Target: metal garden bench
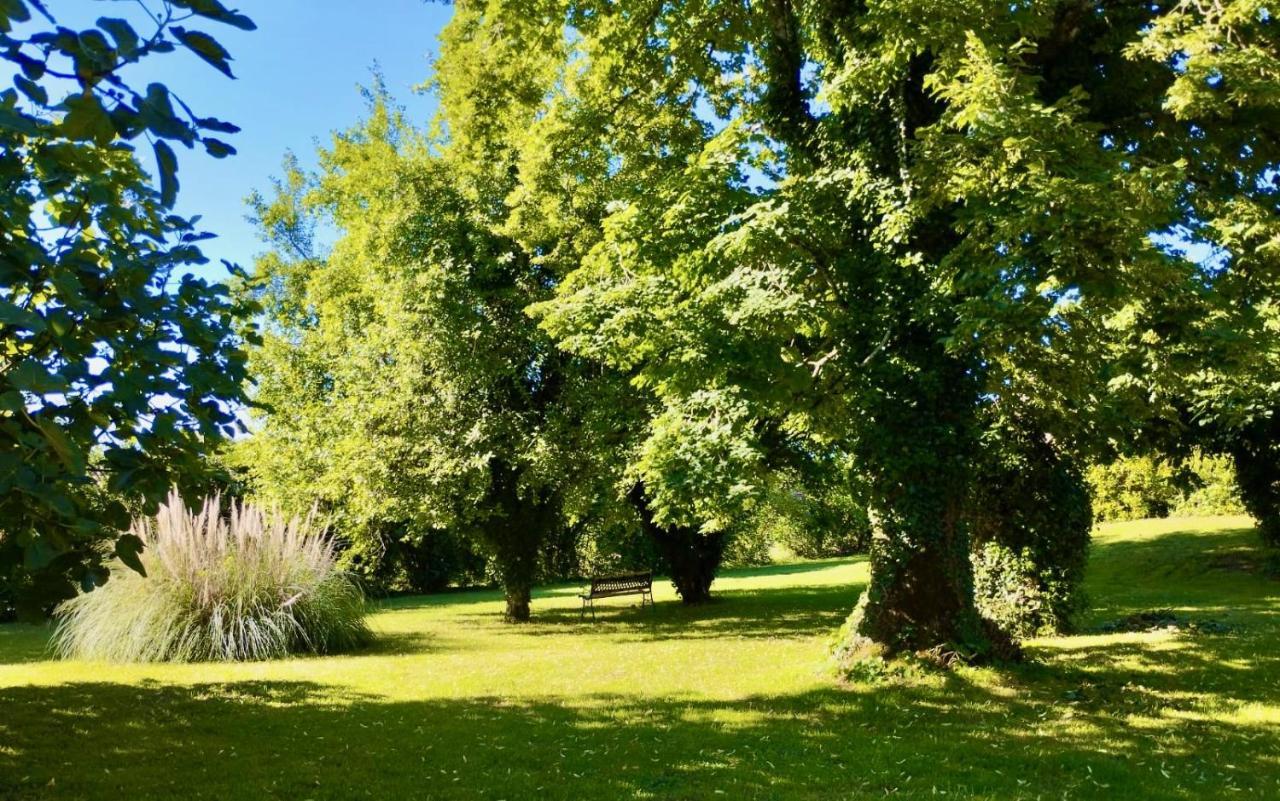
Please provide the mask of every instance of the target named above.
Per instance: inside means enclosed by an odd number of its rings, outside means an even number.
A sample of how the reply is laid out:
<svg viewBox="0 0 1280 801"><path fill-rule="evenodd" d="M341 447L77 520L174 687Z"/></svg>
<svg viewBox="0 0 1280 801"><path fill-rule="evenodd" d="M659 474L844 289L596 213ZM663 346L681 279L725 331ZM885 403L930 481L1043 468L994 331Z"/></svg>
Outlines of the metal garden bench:
<svg viewBox="0 0 1280 801"><path fill-rule="evenodd" d="M578 595L582 600L581 618L589 607L595 620L594 600L601 598L637 594L641 596L641 607L643 608L647 600L649 607L653 607L652 588L652 572L591 578L589 591Z"/></svg>

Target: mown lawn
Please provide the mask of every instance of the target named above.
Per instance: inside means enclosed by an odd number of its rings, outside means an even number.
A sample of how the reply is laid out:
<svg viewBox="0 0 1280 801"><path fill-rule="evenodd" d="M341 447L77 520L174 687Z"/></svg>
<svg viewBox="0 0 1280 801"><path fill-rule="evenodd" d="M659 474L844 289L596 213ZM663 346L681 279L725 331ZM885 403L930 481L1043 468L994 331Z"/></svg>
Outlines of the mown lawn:
<svg viewBox="0 0 1280 801"><path fill-rule="evenodd" d="M1199 626L1039 640L1031 644L1032 663L1015 669L967 669L870 685L837 686L827 670L827 644L867 577L863 560L838 560L735 571L717 582L718 603L684 610L663 585L654 611L615 602L596 622L579 622L574 587L550 589L535 596L536 623L516 628L498 622L499 596L482 591L388 602L372 619L380 642L367 652L348 656L236 665L124 666L46 661L46 628L0 625L0 798L558 799L1027 798L1280 798L1280 582L1266 577L1247 519L1219 518L1115 524L1098 530L1088 584L1095 605L1085 628L1149 610L1168 609Z"/></svg>

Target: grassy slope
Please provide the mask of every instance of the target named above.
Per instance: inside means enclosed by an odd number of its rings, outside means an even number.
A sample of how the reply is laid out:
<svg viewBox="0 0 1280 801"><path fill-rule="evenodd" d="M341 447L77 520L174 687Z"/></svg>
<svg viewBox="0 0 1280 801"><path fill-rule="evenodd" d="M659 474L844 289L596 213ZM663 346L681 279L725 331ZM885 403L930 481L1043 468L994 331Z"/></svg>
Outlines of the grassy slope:
<svg viewBox="0 0 1280 801"><path fill-rule="evenodd" d="M1078 636L1033 642L1034 664L1012 670L965 670L875 686L836 687L825 672L826 643L866 580L863 561L843 560L738 571L716 583L721 601L703 609L683 610L664 586L652 612L617 602L597 623L579 623L572 588L553 589L535 596L535 624L503 626L495 593L473 593L397 600L373 617L380 645L360 655L237 665L118 666L44 661L45 629L0 625L0 798L245 798L690 799L894 797L1053 798L1280 798L1280 584L1247 569L1260 558L1244 519L1145 521L1101 528L1088 580L1095 605L1087 625L1148 609L1167 607L1232 625L1229 634L1147 633Z"/></svg>

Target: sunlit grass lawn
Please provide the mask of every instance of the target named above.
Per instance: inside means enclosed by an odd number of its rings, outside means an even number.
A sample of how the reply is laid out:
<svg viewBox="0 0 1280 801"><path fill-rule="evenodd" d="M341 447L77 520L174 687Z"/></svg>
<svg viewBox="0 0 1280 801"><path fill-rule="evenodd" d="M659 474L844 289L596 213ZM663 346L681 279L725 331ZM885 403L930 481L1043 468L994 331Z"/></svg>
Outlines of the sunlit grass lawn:
<svg viewBox="0 0 1280 801"><path fill-rule="evenodd" d="M535 623L514 628L499 622L499 595L480 591L388 602L372 619L380 644L350 656L232 665L125 666L45 661L46 628L0 625L0 798L562 799L919 798L1280 798L1280 582L1264 577L1254 538L1243 518L1145 521L1099 529L1088 579L1094 606L1085 627L1146 610L1170 608L1188 618L1226 623L1229 633L1154 632L1080 635L1031 643L1032 664L1014 669L969 669L875 685L836 686L826 662L829 637L848 612L867 575L863 560L836 560L731 572L716 583L719 602L701 609L682 609L664 581L657 589L657 609L642 611L620 598L593 621L579 622L575 587L553 588L535 595Z"/></svg>

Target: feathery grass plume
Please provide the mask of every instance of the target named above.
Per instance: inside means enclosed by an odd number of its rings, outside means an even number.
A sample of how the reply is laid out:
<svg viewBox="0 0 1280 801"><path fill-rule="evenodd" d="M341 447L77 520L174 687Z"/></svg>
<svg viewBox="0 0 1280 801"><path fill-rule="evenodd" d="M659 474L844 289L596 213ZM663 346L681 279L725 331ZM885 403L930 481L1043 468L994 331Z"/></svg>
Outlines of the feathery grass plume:
<svg viewBox="0 0 1280 801"><path fill-rule="evenodd" d="M138 518L130 530L146 544L141 556L146 577L119 565L107 585L61 604L52 647L60 657L135 662L237 661L270 659L296 653L327 653L355 647L370 640L362 591L336 564L333 544L311 515L293 518L249 504L232 504L228 515L221 515L219 497L206 498L198 511L188 510L175 490L153 520Z"/></svg>

